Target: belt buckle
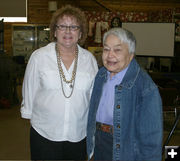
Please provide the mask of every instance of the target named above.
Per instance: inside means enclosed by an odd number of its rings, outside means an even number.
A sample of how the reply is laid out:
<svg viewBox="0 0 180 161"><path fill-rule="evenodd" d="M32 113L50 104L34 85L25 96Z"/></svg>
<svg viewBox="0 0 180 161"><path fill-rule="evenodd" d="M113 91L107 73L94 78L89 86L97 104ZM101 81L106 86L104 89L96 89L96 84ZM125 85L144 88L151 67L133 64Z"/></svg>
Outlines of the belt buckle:
<svg viewBox="0 0 180 161"><path fill-rule="evenodd" d="M110 133L110 131L111 127L107 125L103 124L102 125L101 127L102 131L109 133Z"/></svg>
<svg viewBox="0 0 180 161"><path fill-rule="evenodd" d="M112 134L113 133L113 129L111 125L107 125L102 123L97 122L96 125L96 127L97 129L107 133L111 133Z"/></svg>

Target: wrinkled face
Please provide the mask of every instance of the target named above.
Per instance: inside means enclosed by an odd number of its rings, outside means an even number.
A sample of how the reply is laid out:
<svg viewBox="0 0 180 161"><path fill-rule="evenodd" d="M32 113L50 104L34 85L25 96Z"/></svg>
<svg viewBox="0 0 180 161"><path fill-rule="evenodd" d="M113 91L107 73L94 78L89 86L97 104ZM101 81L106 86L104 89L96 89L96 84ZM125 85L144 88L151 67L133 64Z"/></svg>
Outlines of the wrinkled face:
<svg viewBox="0 0 180 161"><path fill-rule="evenodd" d="M108 69L107 70L111 72L111 76L113 76L127 67L133 58L134 55L129 53L128 44L126 43L121 42L121 41L117 36L113 35L110 35L106 38L103 49L103 53L102 58L104 66Z"/></svg>
<svg viewBox="0 0 180 161"><path fill-rule="evenodd" d="M77 22L75 18L68 16L64 15L66 16L64 16L58 20L56 25L57 25L55 33L55 37L57 38L57 43L61 46L66 48L70 48L71 47L76 46L78 41L81 36L80 28L78 23Z"/></svg>

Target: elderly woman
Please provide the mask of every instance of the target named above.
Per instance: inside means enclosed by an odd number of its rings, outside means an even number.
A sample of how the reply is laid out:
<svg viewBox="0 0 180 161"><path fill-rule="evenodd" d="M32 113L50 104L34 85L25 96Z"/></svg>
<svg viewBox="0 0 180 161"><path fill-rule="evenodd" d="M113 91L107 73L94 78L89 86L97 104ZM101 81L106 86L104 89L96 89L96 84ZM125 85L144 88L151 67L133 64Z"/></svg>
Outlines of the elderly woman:
<svg viewBox="0 0 180 161"><path fill-rule="evenodd" d="M36 50L31 56L26 69L23 85L23 98L21 110L21 114L23 118L30 119L31 127L30 131L31 159L34 160L79 160L86 159L86 137L87 119L89 107L89 103L93 85L94 79L98 69L96 61L92 54L80 46L86 38L87 32L87 25L84 13L80 9L67 5L56 11L52 18L50 27L52 42L46 46Z"/></svg>
<svg viewBox="0 0 180 161"><path fill-rule="evenodd" d="M102 57L104 66L99 71L96 77L92 95L91 98L88 118L87 135L87 146L88 158L90 159L94 157L94 160L110 160L133 161L140 161L161 160L162 138L162 104L160 95L157 87L147 73L143 71L134 58L136 42L135 38L131 32L121 28L113 28L104 34L103 41L103 53Z"/></svg>

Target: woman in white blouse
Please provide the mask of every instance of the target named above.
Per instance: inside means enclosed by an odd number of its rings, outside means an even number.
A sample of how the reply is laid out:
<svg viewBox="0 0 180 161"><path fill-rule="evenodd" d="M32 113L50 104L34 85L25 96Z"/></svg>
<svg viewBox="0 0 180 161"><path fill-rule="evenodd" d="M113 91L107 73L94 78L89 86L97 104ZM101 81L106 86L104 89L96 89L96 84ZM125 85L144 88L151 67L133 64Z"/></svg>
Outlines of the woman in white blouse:
<svg viewBox="0 0 180 161"><path fill-rule="evenodd" d="M30 131L31 159L34 160L82 160L86 158L86 131L89 102L93 85L94 79L98 69L96 61L92 54L80 46L86 38L87 32L87 25L84 13L79 9L68 5L56 11L51 20L50 27L52 42L45 46L33 52L28 62L25 74L22 93L23 93L23 98L21 110L21 116L26 119L30 119L31 127Z"/></svg>

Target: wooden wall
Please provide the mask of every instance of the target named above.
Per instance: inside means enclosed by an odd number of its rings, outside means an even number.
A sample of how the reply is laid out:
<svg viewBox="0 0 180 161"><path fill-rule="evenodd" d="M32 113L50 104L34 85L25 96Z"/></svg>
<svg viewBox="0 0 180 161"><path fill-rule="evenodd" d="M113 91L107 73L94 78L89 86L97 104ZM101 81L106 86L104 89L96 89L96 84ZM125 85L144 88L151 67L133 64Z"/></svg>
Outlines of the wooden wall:
<svg viewBox="0 0 180 161"><path fill-rule="evenodd" d="M37 24L35 23L42 24L40 23L45 24L47 23L48 24L52 15L53 14L48 11L48 1L50 0L28 0L28 23Z"/></svg>
<svg viewBox="0 0 180 161"><path fill-rule="evenodd" d="M126 16L132 16L131 11L132 11L136 10L136 14L132 14L135 15L148 15L148 19L145 21L158 22L167 22L171 21L173 13L175 12L179 12L180 14L180 3L178 6L170 5L169 2L167 6L163 1L161 6L159 2L158 5L153 5L155 4L151 3L151 7L147 7L149 6L149 4L142 2L144 3L139 2L138 5L134 3L133 7L132 8L132 3L121 3L121 6L113 5L117 7L113 11L112 15L116 15L116 12L120 12L121 16L124 14ZM52 14L52 13L48 11L48 1L50 0L28 0L28 24L49 24ZM89 13L89 15L93 15L101 14L101 12L110 12L107 10L108 4L101 4L102 1L96 1L100 3L99 4L94 1L92 1L90 5L87 0L80 0L82 1L76 0L57 0L58 4L58 8L65 4L72 4L81 8L85 11ZM15 24L13 23L5 23L4 29L5 29L4 33L5 43L4 48L5 46L5 53L9 55L12 55L12 24ZM113 6L110 2L109 8L110 6L110 10L113 10ZM117 11L118 7L120 11ZM155 16L156 14L156 18L155 20Z"/></svg>

